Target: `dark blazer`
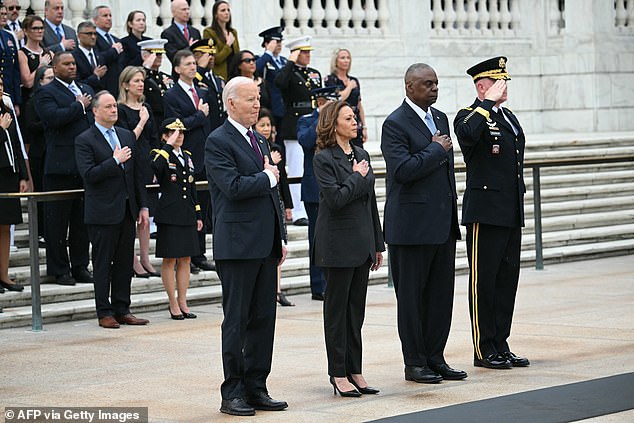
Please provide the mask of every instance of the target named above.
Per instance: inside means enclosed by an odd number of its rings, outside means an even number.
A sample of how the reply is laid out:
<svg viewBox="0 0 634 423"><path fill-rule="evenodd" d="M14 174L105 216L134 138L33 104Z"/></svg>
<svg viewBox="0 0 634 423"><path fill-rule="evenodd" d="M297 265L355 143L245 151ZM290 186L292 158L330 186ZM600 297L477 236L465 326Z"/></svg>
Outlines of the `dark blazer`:
<svg viewBox="0 0 634 423"><path fill-rule="evenodd" d="M0 37L2 44L0 48L0 77L4 84L4 92L10 95L14 105L19 105L22 103L21 88L20 90L21 82L20 73L17 52L19 48L12 33L6 30L0 29Z"/></svg>
<svg viewBox="0 0 634 423"><path fill-rule="evenodd" d="M156 70L146 70L147 74L144 86L144 93L147 103L151 106L157 126L161 124L164 118L163 97L164 93L173 85L173 81L171 80L171 76L163 72ZM165 83L166 80L170 80L168 84Z"/></svg>
<svg viewBox="0 0 634 423"><path fill-rule="evenodd" d="M140 48L137 44L138 42L147 40L152 39L143 35L140 39L136 38L133 34L129 34L119 40L123 47L123 52L119 56L120 66L121 70L127 66L142 66L143 62Z"/></svg>
<svg viewBox="0 0 634 423"><path fill-rule="evenodd" d="M402 105L389 115L382 126L381 147L387 167L387 196L384 215L384 227L387 244L409 245L442 244L446 242L451 231L455 231L456 239L461 239L457 219L457 197L455 183L453 150L446 152L441 145L432 141L432 135L426 125L411 107L404 100ZM443 134L450 135L447 117L443 112L431 107L431 112L438 130Z"/></svg>
<svg viewBox="0 0 634 423"><path fill-rule="evenodd" d="M17 171L20 180L28 180L28 174L18 135L15 115L12 111L8 111L13 119L10 126L6 131L0 128L0 169L5 168L11 168L11 162L13 161ZM13 152L13 156L10 161L7 149L4 145L10 142L11 144L11 149ZM4 189L9 181L0 181L0 187ZM0 110L0 114L7 113Z"/></svg>
<svg viewBox="0 0 634 423"><path fill-rule="evenodd" d="M180 119L188 130L185 133L185 139L182 147L191 153L194 165L194 170L196 174L203 172L205 161L204 156L205 142L210 132L211 124L209 118L196 108L192 100L182 87L175 82L173 87L168 90L164 93L163 102L164 118L176 117ZM199 99L204 99L205 95L202 90L195 88Z"/></svg>
<svg viewBox="0 0 634 423"><path fill-rule="evenodd" d="M320 73L315 69L308 67L304 68L296 66L294 62L288 61L284 67L278 72L275 82L281 93L284 99L285 105L285 112L282 124L282 138L291 140L296 139L297 133L296 125L299 117L312 112L314 108L314 98L311 94L311 90L317 88L321 87L322 82Z"/></svg>
<svg viewBox="0 0 634 423"><path fill-rule="evenodd" d="M301 201L319 203L319 189L313 167L313 160L315 153L317 135L316 131L319 115L319 110L317 109L310 114L300 117L297 123L297 139L303 149L304 155L304 171L301 183Z"/></svg>
<svg viewBox="0 0 634 423"><path fill-rule="evenodd" d="M274 116L279 119L284 115L285 110L283 97L279 87L275 84L275 80L279 72L287 63L287 59L280 55L279 57L283 67L278 67L272 55L267 53L264 53L256 59L256 71L266 82L265 86L268 91L270 99L271 111Z"/></svg>
<svg viewBox="0 0 634 423"><path fill-rule="evenodd" d="M77 137L75 141L75 154L79 172L84 182L85 191L84 198L85 209L84 220L86 224L107 225L120 223L124 219L127 199L131 216L136 218L141 207L147 207L146 191L144 187L140 168L135 163L137 156L134 134L129 130L119 127L114 128L122 147L130 147L132 151L132 158L124 163L124 168L117 164L113 157L113 151L109 143L101 133L97 127L93 125Z"/></svg>
<svg viewBox="0 0 634 423"><path fill-rule="evenodd" d="M213 244L214 260L232 260L259 259L267 257L272 253L281 258L282 248L281 240L286 240L283 224L284 219L277 188L271 188L269 178L263 171L263 166L256 153L242 135L230 122L226 121L223 125L212 132L207 140L205 147L205 165L213 209L214 231ZM267 141L259 134L254 132L263 155L267 156L271 159Z"/></svg>
<svg viewBox="0 0 634 423"><path fill-rule="evenodd" d="M376 253L385 250L374 189L375 178L371 167L365 178L360 173L352 171L352 164L338 145L321 151L315 155L313 163L316 177L320 188L319 211L316 224L313 257L317 267L358 267L368 260L375 262ZM370 161L369 155L365 150L352 146L357 161L365 160Z"/></svg>
<svg viewBox="0 0 634 423"><path fill-rule="evenodd" d="M123 62L120 57L123 53L118 53L116 49L113 48L103 36L97 33L97 41L94 49L101 54L103 62L107 67L108 69L102 80L104 87L116 98L118 98L119 85L118 84L119 76L123 68L122 66ZM120 39L111 34L110 34L115 43L120 41Z"/></svg>
<svg viewBox="0 0 634 423"><path fill-rule="evenodd" d="M198 67L195 81L205 90L205 101L209 106L210 129L212 131L221 125L226 120L227 116L222 99L222 94L224 86L224 80L211 72L199 67ZM203 87L199 84L204 84L204 87Z"/></svg>
<svg viewBox="0 0 634 423"><path fill-rule="evenodd" d="M186 40L182 31L173 23L163 31L160 38L167 39L168 41L165 45L166 54L171 63L175 54L178 50L187 49L189 46L189 40ZM190 37L190 39L196 40L200 40L201 36L199 30L190 25L187 25Z"/></svg>
<svg viewBox="0 0 634 423"><path fill-rule="evenodd" d="M76 76L76 80L88 85L93 88L94 92L99 92L101 90L106 89L104 79L94 74L92 66L83 52L78 47L72 51L72 54L75 59L77 72ZM95 61L98 66L103 65L107 65L101 52L99 52L95 49L92 50L95 57Z"/></svg>
<svg viewBox="0 0 634 423"><path fill-rule="evenodd" d="M47 147L44 174L74 175L78 174L75 158L75 138L93 123L94 118L90 107L85 110L75 98L74 94L59 81L56 79L37 90L34 97L37 105L36 109L45 127L45 135ZM87 84L76 83L82 92L94 96L94 91Z"/></svg>
<svg viewBox="0 0 634 423"><path fill-rule="evenodd" d="M184 226L195 226L197 220L202 220L201 208L198 203L195 182L193 176L193 167L188 166L191 161L191 156L188 152L181 148L186 163L184 167L178 158L173 152L173 146L165 143L161 150L153 150L154 157L151 165L160 186L161 195L154 217L156 223Z"/></svg>
<svg viewBox="0 0 634 423"><path fill-rule="evenodd" d="M517 118L509 109L503 107L503 113L507 116L518 131L517 136L504 117L491 111L495 102L488 100L481 101L476 99L472 106L459 110L454 121L455 130L467 168L467 178L462 209L462 224L479 223L507 227L515 227L524 226L524 195L526 191L523 175L523 167L525 143L525 135Z"/></svg>
<svg viewBox="0 0 634 423"><path fill-rule="evenodd" d="M44 31L43 46L48 49L55 53L57 53L63 50L60 44L61 42L57 35L47 22L45 20L44 25ZM75 40L76 45L78 42L76 31L71 27L67 25L62 24L65 39L71 39Z"/></svg>

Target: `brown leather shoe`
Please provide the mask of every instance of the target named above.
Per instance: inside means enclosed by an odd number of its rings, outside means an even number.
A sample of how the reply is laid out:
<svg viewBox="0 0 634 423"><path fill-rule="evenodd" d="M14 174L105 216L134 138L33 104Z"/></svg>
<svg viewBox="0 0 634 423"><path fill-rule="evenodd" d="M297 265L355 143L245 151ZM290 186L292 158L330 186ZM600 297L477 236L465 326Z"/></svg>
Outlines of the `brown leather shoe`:
<svg viewBox="0 0 634 423"><path fill-rule="evenodd" d="M104 328L111 329L116 329L120 328L120 326L113 316L106 316L98 319L99 325L100 326Z"/></svg>
<svg viewBox="0 0 634 423"><path fill-rule="evenodd" d="M120 324L137 325L145 325L149 323L149 320L145 319L140 319L129 313L125 315L121 316L115 316L116 321Z"/></svg>

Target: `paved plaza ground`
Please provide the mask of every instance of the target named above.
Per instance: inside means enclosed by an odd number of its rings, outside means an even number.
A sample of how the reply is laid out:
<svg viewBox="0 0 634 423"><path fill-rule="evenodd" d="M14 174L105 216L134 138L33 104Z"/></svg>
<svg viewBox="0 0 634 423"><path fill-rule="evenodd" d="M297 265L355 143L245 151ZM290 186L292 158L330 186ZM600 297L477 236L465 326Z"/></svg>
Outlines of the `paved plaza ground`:
<svg viewBox="0 0 634 423"><path fill-rule="evenodd" d="M279 307L273 368L269 381L271 397L288 401L290 407L284 412L258 412L256 416L241 419L262 422L360 422L620 374L634 372L634 255L545 266L546 270L522 269L511 342L512 351L531 359L531 367L501 371L473 368L467 297L467 276L457 277L452 330L446 350L447 363L469 373L467 380L428 385L405 381L396 324L396 308L393 290L385 286L370 286L364 329L364 374L371 385L381 389L378 396L365 395L359 399L335 397L328 382L322 324L322 303L311 300L308 294L289 297L297 307ZM199 319L173 322L167 311L138 314L152 321L148 327L123 327L117 331L98 328L96 319L45 325L43 332L35 333L25 328L0 329L0 406L113 407L133 406L149 408L149 422L197 423L238 420L219 413L222 373L220 339L221 309L219 305L192 306ZM595 422L634 421L634 409L584 420Z"/></svg>

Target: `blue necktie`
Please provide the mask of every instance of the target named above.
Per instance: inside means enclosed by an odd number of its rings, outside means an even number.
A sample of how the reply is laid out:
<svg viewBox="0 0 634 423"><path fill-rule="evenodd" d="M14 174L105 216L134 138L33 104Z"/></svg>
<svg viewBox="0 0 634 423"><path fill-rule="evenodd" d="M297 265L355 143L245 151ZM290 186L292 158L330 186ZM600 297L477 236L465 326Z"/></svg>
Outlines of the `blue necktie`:
<svg viewBox="0 0 634 423"><path fill-rule="evenodd" d="M80 90L72 83L68 85L68 87L71 92L76 96L78 96L82 94Z"/></svg>
<svg viewBox="0 0 634 423"><path fill-rule="evenodd" d="M115 137L114 136L114 130L112 129L107 129L105 132L106 138L110 145L114 153L115 150L119 145ZM123 169L124 168L124 164L120 162L119 166Z"/></svg>
<svg viewBox="0 0 634 423"><path fill-rule="evenodd" d="M433 117L430 112L427 112L424 119L426 125L430 131L432 135L432 136L436 134L437 130L437 129L434 122Z"/></svg>
<svg viewBox="0 0 634 423"><path fill-rule="evenodd" d="M57 26L55 31L59 38L60 43L61 42L63 38L63 34L60 27L58 26Z"/></svg>

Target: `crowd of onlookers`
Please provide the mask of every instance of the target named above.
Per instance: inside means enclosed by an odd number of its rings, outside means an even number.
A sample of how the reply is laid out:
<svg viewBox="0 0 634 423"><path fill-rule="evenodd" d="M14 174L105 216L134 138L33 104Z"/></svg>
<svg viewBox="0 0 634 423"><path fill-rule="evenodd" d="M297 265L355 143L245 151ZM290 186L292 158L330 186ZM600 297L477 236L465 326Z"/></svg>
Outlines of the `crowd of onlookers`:
<svg viewBox="0 0 634 423"><path fill-rule="evenodd" d="M336 86L340 96L352 106L360 129L354 143L362 146L367 137L358 79L350 76L351 56L347 49L334 51L329 75L323 80L320 72L310 67L311 38L303 37L285 42L291 52L288 58L282 55L283 27L272 27L261 32L263 52L259 54L240 48L237 30L232 25L230 5L225 0L211 4L213 19L210 26L201 31L190 24L190 10L186 0L171 1L172 21L156 40L145 36L147 25L145 12L138 10L129 12L125 25L128 35L112 34L112 12L108 6L95 6L89 19L72 28L64 22L64 1L46 0L43 16L29 15L20 20L21 6L17 0L5 0L0 10L1 72L5 107L16 122L13 127L27 174L12 171L32 191L45 191L75 189L84 187L74 159L74 139L94 122L91 103L96 93L106 89L118 102L118 126L134 131L146 185L157 181L151 168L152 151L161 147L160 129L164 119L178 117L187 129L182 148L191 152L195 181L206 181L202 150L207 136L227 119L222 98L224 84L238 75L253 79L260 89L261 121L268 120L270 131L267 137L282 172L280 191L287 222L314 230L316 213L308 203L314 202L315 181L289 185L285 178L302 176L305 167L312 169L312 147L308 148L307 161L297 135L299 118L310 114L318 107L316 91L324 85ZM89 269L89 240L84 223L84 199L42 203L38 211L39 242L47 248L47 272L58 284L93 283L93 277ZM204 226L198 236L200 254L191 258L190 272L214 270L214 264L206 255L205 235L212 231L209 194L201 190L199 197ZM134 256L134 274L138 277L159 276L150 259L150 238L155 236L156 226L138 227L139 255ZM23 288L8 276L8 253L3 250L13 235L4 236L11 224L21 223L21 216L3 213L0 235L0 279L16 291ZM311 265L311 286L314 299L322 300L326 285L320 270ZM155 192L150 192L150 216L155 215L158 199ZM161 72L164 56L171 62L172 73ZM292 305L280 291L277 300L284 305ZM0 191L11 192L22 188L13 184Z"/></svg>

